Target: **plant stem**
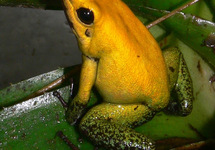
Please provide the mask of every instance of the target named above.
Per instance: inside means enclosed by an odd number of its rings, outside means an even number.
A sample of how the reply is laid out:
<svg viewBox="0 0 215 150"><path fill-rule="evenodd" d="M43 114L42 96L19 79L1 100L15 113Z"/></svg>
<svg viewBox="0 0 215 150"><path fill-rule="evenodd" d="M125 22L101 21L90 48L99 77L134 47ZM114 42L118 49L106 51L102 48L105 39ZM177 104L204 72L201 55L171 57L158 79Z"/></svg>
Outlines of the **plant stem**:
<svg viewBox="0 0 215 150"><path fill-rule="evenodd" d="M160 18L147 25L146 28L148 28L148 29L157 24L163 21L172 16L178 12L179 12L192 5L201 0L193 0L189 2L174 10L168 14L163 16L163 17Z"/></svg>

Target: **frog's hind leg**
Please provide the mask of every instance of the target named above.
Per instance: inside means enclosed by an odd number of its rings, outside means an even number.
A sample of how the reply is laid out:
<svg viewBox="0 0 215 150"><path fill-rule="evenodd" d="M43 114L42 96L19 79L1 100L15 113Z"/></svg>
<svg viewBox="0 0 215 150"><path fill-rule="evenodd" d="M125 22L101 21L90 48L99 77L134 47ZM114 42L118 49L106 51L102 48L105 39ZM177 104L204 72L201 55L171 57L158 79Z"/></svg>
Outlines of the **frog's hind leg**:
<svg viewBox="0 0 215 150"><path fill-rule="evenodd" d="M80 123L80 128L81 132L87 136L94 143L106 148L115 149L142 149L146 150L150 149L154 149L154 145L152 141L142 134L135 131L130 127L133 127L139 125L151 119L154 115L149 108L143 105L139 104L140 105L134 104L120 105L107 103L103 103L96 106L91 109L83 118Z"/></svg>
<svg viewBox="0 0 215 150"><path fill-rule="evenodd" d="M169 76L170 80L171 97L170 102L167 108L172 113L174 113L178 115L185 116L190 114L192 110L193 94L192 80L191 79L190 74L185 61L182 54L179 50L178 48L172 48L170 49L164 50L163 54L166 62Z"/></svg>

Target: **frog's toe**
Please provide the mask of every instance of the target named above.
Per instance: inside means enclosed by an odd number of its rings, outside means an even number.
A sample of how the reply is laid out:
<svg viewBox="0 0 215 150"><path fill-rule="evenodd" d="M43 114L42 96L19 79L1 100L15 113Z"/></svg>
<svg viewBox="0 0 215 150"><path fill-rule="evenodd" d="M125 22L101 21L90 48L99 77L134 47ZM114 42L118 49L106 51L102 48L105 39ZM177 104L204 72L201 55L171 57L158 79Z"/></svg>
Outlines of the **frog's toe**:
<svg viewBox="0 0 215 150"><path fill-rule="evenodd" d="M192 112L192 108L193 106L190 102L190 100L186 100L186 99L182 101L181 102L179 105L179 112L180 114L179 115L183 116L187 116L188 115Z"/></svg>
<svg viewBox="0 0 215 150"><path fill-rule="evenodd" d="M190 103L190 100L186 100L186 99L180 102L180 103L176 101L170 102L167 107L165 111L168 115L169 114L174 115L185 116L189 115L192 111L192 107L193 107L192 103Z"/></svg>
<svg viewBox="0 0 215 150"><path fill-rule="evenodd" d="M70 104L66 112L66 117L67 121L70 125L74 125L77 121L82 115L84 112L86 105L85 105L78 103L74 98L73 100Z"/></svg>

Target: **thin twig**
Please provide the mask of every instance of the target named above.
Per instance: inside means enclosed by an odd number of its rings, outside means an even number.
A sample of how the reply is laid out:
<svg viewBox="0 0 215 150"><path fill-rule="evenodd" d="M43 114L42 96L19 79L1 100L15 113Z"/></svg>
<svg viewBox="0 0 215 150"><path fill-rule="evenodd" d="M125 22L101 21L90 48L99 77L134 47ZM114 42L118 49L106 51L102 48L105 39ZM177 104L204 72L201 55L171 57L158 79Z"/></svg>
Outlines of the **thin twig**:
<svg viewBox="0 0 215 150"><path fill-rule="evenodd" d="M204 146L209 146L209 148L213 149L215 146L215 140L213 139L208 139L208 140L196 142L197 143L192 143L179 147L171 149L172 150L191 150L202 149L200 148L204 149Z"/></svg>
<svg viewBox="0 0 215 150"><path fill-rule="evenodd" d="M78 148L69 140L67 136L64 135L62 131L58 131L57 133L57 137L58 135L69 147L73 150L79 150L79 148Z"/></svg>
<svg viewBox="0 0 215 150"><path fill-rule="evenodd" d="M157 24L165 20L178 12L179 12L188 7L191 5L195 4L197 2L201 0L193 0L189 2L174 10L168 14L167 14L160 18L154 21L145 27L147 28L148 28L148 29Z"/></svg>
<svg viewBox="0 0 215 150"><path fill-rule="evenodd" d="M23 99L23 101L43 94L46 92L48 92L59 86L64 82L70 78L72 78L70 77L76 73L76 72L80 71L81 67L81 65L78 65L74 67L71 71L64 75L63 75L59 78L55 80L46 86L39 90L35 92Z"/></svg>

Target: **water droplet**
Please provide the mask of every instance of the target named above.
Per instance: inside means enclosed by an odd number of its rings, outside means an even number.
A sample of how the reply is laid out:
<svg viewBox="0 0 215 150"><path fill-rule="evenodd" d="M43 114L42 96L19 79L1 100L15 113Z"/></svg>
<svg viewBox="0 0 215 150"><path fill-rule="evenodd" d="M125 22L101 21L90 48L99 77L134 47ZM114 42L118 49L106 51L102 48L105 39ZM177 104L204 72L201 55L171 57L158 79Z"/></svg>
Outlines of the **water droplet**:
<svg viewBox="0 0 215 150"><path fill-rule="evenodd" d="M43 116L39 118L43 121L45 120L45 117Z"/></svg>
<svg viewBox="0 0 215 150"><path fill-rule="evenodd" d="M15 140L16 139L18 139L18 136L17 135L10 137Z"/></svg>

